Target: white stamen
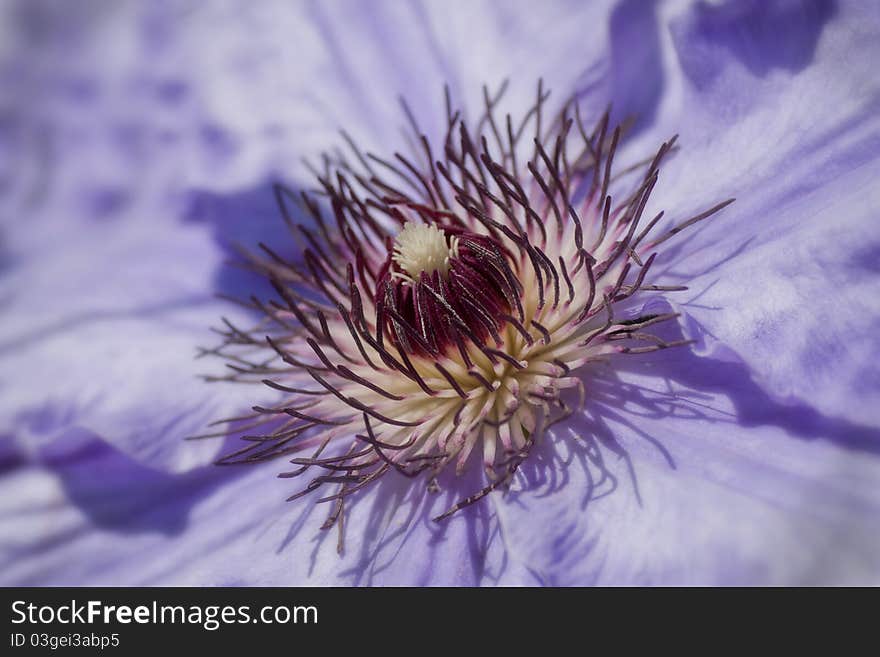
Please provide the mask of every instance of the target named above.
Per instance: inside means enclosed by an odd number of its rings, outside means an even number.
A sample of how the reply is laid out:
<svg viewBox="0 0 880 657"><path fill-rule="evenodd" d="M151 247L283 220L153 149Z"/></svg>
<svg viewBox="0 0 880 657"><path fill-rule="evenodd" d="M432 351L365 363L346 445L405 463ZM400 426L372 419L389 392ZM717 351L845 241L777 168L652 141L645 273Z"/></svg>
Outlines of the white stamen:
<svg viewBox="0 0 880 657"><path fill-rule="evenodd" d="M430 274L438 270L444 275L448 272L450 258L457 257L458 243L458 237L452 237L448 246L443 230L433 225L407 222L395 239L392 257L395 263L404 270L407 274L395 273L391 275L413 281L417 280L422 271Z"/></svg>

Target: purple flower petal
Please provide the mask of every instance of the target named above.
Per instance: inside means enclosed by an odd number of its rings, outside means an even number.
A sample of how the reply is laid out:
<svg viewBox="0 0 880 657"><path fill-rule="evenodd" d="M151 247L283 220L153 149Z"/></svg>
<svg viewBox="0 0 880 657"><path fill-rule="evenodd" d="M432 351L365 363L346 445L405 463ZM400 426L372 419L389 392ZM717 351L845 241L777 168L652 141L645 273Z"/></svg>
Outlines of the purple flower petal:
<svg viewBox="0 0 880 657"><path fill-rule="evenodd" d="M683 156L663 174L657 204L666 209L672 225L725 196L737 196L737 202L721 216L708 222L657 262L670 283L688 285L692 291L678 295L676 301L717 339L737 352L767 389L780 396L792 395L823 410L877 425L878 371L873 364L877 330L869 328L877 315L880 286L874 261L880 242L875 216L880 203L874 182L880 170L880 84L870 63L880 26L864 4L834 12L823 3L811 3L812 11L797 11L782 2L773 9L732 2L717 8L697 8L672 22L672 32L684 85L681 115Z"/></svg>
<svg viewBox="0 0 880 657"><path fill-rule="evenodd" d="M78 426L100 433L131 454L171 469L184 469L215 451L216 445L197 447L180 439L198 432L219 413L231 416L254 401L243 390L224 388L210 389L197 375L217 371L217 367L194 358L199 342L207 344L212 338L206 327L231 308L211 296L212 279L220 257L214 242L204 229L160 220L150 222L140 216L95 228L74 221L62 226L44 217L34 217L34 226L14 234L10 249L16 261L0 282L5 317L0 334L4 394L0 409L0 430L26 440L50 440L69 427ZM153 210L158 217L168 206Z"/></svg>

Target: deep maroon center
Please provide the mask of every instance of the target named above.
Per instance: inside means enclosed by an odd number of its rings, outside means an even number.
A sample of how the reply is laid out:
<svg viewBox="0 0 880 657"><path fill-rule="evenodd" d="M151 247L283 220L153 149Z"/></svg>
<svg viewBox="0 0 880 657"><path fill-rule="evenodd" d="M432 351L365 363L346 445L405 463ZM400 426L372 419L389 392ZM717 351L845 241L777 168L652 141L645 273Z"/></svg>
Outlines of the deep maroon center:
<svg viewBox="0 0 880 657"><path fill-rule="evenodd" d="M447 272L437 269L416 273L404 271L395 260L391 251L381 271L376 293L377 323L383 336L405 352L438 356L448 347L453 345L463 350L468 339L479 347L491 336L499 346L502 342L500 332L516 303L516 297L521 287L509 263L505 249L494 239L455 227L437 224L444 234L448 247L456 237L457 245L450 257Z"/></svg>

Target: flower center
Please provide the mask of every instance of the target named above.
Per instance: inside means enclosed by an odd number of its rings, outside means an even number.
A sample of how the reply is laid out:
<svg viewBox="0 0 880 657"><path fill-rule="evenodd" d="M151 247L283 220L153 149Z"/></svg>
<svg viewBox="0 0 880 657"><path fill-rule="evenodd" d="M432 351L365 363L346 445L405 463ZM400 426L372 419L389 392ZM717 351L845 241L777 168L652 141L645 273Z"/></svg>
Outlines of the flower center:
<svg viewBox="0 0 880 657"><path fill-rule="evenodd" d="M395 152L402 166L362 152L346 137L360 168L345 155L325 156L320 192L299 194L278 185L274 191L286 223L306 241L301 258L289 261L262 243L262 253L247 255L247 266L267 276L279 298L241 303L266 314L251 330L239 329L225 320L224 345L203 352L229 358L228 381L264 384L286 395L276 406L255 406L253 415L229 418L221 437L247 430L247 445L223 457L220 463L252 463L281 457L296 467L280 476L293 478L309 470L316 475L291 500L331 483L337 491L318 500L334 503L324 527L342 526L343 500L391 470L411 477L428 470L432 481L452 460L460 473L476 446L481 446L488 485L435 518L439 521L509 483L532 448L549 427L581 410L587 392L582 369L589 363L687 344L688 340L665 341L649 327L677 318L677 313L637 313L649 293L687 289L653 284L650 270L661 245L676 234L724 209L732 198L661 231L655 229L665 214L643 217L664 158L675 148L675 138L661 145L654 156L615 170L614 159L624 128L611 126L607 111L592 128L582 123L575 97L552 120L542 124L545 93L539 81L535 103L517 124L507 115L505 135L493 113L499 98L486 95L486 112L473 131L447 101L448 132L437 155L406 109L424 153L425 166ZM586 457L612 479L602 465L602 446L622 455L612 435L582 436L573 426L567 433L587 441ZM289 204L302 201L316 228L294 222ZM322 198L332 207L336 230L324 217ZM607 404L606 386L595 386L600 408ZM386 181L368 159L394 174Z"/></svg>
<svg viewBox="0 0 880 657"><path fill-rule="evenodd" d="M448 272L450 259L457 257L458 245L458 238L453 236L448 245L445 233L435 225L421 224L407 222L395 239L391 258L406 273L394 272L395 276L407 279L411 282L419 279L421 273L431 274L438 270L444 277Z"/></svg>
<svg viewBox="0 0 880 657"><path fill-rule="evenodd" d="M490 336L499 346L502 342L500 330L513 309L518 310L521 285L510 265L505 248L493 238L448 225L407 222L395 239L376 289L377 324L384 329L384 335L396 346L408 353L438 356L449 346L456 347L463 355L469 342L482 351Z"/></svg>

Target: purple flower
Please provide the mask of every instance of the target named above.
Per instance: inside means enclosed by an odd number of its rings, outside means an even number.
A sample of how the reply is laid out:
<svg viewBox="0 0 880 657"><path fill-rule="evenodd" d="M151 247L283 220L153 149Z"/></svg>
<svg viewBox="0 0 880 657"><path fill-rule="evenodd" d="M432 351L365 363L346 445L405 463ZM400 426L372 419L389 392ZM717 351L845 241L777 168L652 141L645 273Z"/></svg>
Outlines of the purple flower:
<svg viewBox="0 0 880 657"><path fill-rule="evenodd" d="M369 13L331 4L197 6L6 4L0 64L0 183L4 221L0 230L0 436L2 584L726 584L877 583L880 570L880 373L873 357L878 325L880 86L874 68L880 11L857 2L636 3L557 3L537 11L532 4L488 3L448 10L443 4L371 3ZM192 356L220 315L244 327L255 319L248 311L216 297L271 294L259 277L223 264L237 243L288 245L269 184L280 177L299 190L313 183L301 161L345 144L335 131L342 126L367 150L387 154L406 149L398 91L433 140L444 131L443 84L476 121L483 85L512 79L506 100L513 113L528 111L541 76L560 102L575 93L585 116L598 117L610 101L614 120L637 116L618 156L627 164L678 132L680 148L664 165L645 215L665 211L669 227L734 194L738 202L670 242L653 266L654 283L689 290L657 293L641 310L681 315L660 332L665 341L694 340L689 346L612 360L584 374L585 412L553 428L523 463L510 486L438 524L430 520L483 483L477 467L436 495L391 475L357 499L346 519L344 553L335 552L336 533L319 531L329 509L308 498L287 504L292 482L277 478L278 462L231 469L210 464L237 441L183 441L213 421L273 400L270 390L200 381L199 374L221 375L222 366Z"/></svg>

